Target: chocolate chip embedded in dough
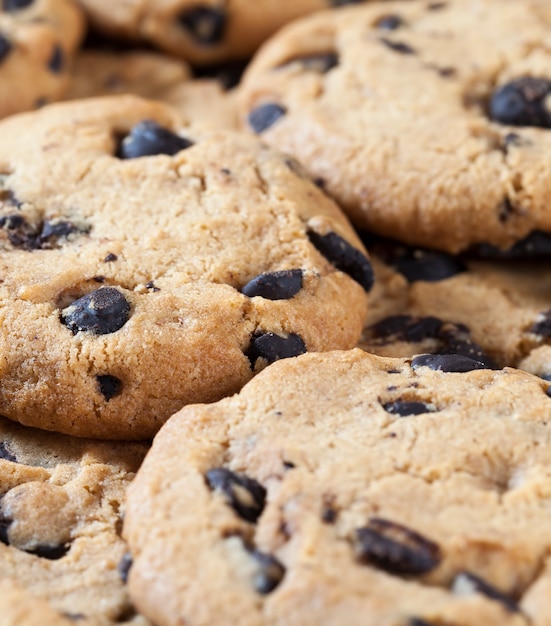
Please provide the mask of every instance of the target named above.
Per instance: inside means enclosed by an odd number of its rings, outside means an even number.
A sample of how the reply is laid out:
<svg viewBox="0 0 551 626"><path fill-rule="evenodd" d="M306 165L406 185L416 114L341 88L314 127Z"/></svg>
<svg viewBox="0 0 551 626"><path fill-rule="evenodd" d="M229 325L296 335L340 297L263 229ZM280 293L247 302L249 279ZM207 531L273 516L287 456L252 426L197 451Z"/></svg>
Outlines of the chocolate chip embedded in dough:
<svg viewBox="0 0 551 626"><path fill-rule="evenodd" d="M258 482L243 474L236 473L224 468L215 468L206 472L205 477L207 483L210 488L223 494L229 504L236 512L241 517L247 521L255 523L261 515L265 505L266 497L266 489Z"/></svg>
<svg viewBox="0 0 551 626"><path fill-rule="evenodd" d="M528 77L522 77L499 87L495 90L490 100L489 115L493 121L503 124L517 126L531 126L545 128L551 128L551 112L548 106L548 98L551 93L551 81L542 78Z"/></svg>
<svg viewBox="0 0 551 626"><path fill-rule="evenodd" d="M0 63L5 60L12 48L12 44L6 36L0 33Z"/></svg>
<svg viewBox="0 0 551 626"><path fill-rule="evenodd" d="M498 602L508 611L513 613L520 612L520 608L516 602L510 597L497 589L481 578L468 571L461 571L456 576L452 584L452 592L457 595L463 596L479 593L490 599Z"/></svg>
<svg viewBox="0 0 551 626"><path fill-rule="evenodd" d="M224 37L227 21L226 13L220 8L209 6L204 6L198 5L183 12L178 15L178 22L196 43L205 46L209 46L221 43Z"/></svg>
<svg viewBox="0 0 551 626"><path fill-rule="evenodd" d="M436 568L441 561L441 551L436 543L403 525L381 518L371 518L367 526L356 529L353 539L356 556L360 562L379 568L391 574L413 576L420 576Z"/></svg>
<svg viewBox="0 0 551 626"><path fill-rule="evenodd" d="M65 55L63 49L60 45L56 45L53 50L52 54L48 63L48 67L51 72L57 74L62 73L65 67Z"/></svg>
<svg viewBox="0 0 551 626"><path fill-rule="evenodd" d="M2 0L2 9L7 12L12 12L24 9L28 7L33 4L34 0Z"/></svg>
<svg viewBox="0 0 551 626"><path fill-rule="evenodd" d="M491 369L482 363L466 356L455 354L426 354L413 358L411 365L414 370L424 366L428 367L433 370L445 372L467 372L480 369Z"/></svg>
<svg viewBox="0 0 551 626"><path fill-rule="evenodd" d="M96 378L100 392L104 397L106 401L110 400L114 397L120 394L122 387L122 381L116 377L111 375L97 375Z"/></svg>
<svg viewBox="0 0 551 626"><path fill-rule="evenodd" d="M270 332L253 334L251 342L245 354L249 359L252 369L254 369L257 359L262 358L270 364L280 359L295 357L307 352L306 344L298 334L290 334L287 336L281 336Z"/></svg>
<svg viewBox="0 0 551 626"><path fill-rule="evenodd" d="M250 553L257 565L257 570L254 575L253 580L253 584L256 591L260 594L265 595L272 592L281 582L285 574L285 568L279 560L272 555L255 550Z"/></svg>
<svg viewBox="0 0 551 626"><path fill-rule="evenodd" d="M396 401L384 404L383 407L388 413L402 417L417 415L433 412L435 410L425 403L417 401L404 401L398 400Z"/></svg>
<svg viewBox="0 0 551 626"><path fill-rule="evenodd" d="M271 127L282 117L286 114L287 110L285 107L275 103L266 103L255 108L248 114L248 122L253 131L258 134L263 132Z"/></svg>
<svg viewBox="0 0 551 626"><path fill-rule="evenodd" d="M64 309L61 314L61 321L75 334L79 332L88 332L98 335L113 333L123 327L130 317L130 306L123 294L118 289L111 287L103 287L80 298Z"/></svg>
<svg viewBox="0 0 551 626"><path fill-rule="evenodd" d="M267 299L274 300L290 299L301 290L303 281L303 271L300 269L291 269L261 274L252 279L242 288L241 292L248 297L252 297L259 296Z"/></svg>
<svg viewBox="0 0 551 626"><path fill-rule="evenodd" d="M373 269L369 260L361 251L354 247L338 234L330 232L325 235L321 235L314 231L308 231L308 236L311 242L322 255L339 270L346 273L363 287L366 292L370 291L374 282L374 274Z"/></svg>
<svg viewBox="0 0 551 626"><path fill-rule="evenodd" d="M122 141L117 156L122 159L131 159L158 155L162 154L172 156L183 150L192 146L193 142L163 127L156 122L151 120L144 120L133 127L129 134Z"/></svg>

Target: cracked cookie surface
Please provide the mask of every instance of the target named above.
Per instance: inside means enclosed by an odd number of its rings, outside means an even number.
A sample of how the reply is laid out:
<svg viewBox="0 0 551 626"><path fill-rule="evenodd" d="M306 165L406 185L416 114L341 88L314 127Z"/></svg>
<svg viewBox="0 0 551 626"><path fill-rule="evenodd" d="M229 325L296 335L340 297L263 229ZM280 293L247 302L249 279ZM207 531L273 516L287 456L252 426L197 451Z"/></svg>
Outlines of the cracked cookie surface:
<svg viewBox="0 0 551 626"><path fill-rule="evenodd" d="M79 0L95 28L108 34L131 39L148 41L160 48L198 64L211 63L232 59L247 58L267 38L285 24L303 15L333 6L338 6L362 0L260 0L253 2L246 0L230 0L223 2L216 0L132 0L114 3L103 0Z"/></svg>
<svg viewBox="0 0 551 626"><path fill-rule="evenodd" d="M26 428L0 417L0 579L2 623L17 626L52 625L77 623L82 626L113 626L120 623L129 626L148 626L149 622L137 613L130 602L124 580L126 576L127 547L120 535L126 490L147 450L147 445L136 443L110 443L73 438Z"/></svg>
<svg viewBox="0 0 551 626"><path fill-rule="evenodd" d="M0 167L2 184L0 211L0 401L4 415L24 424L80 436L139 439L152 436L168 416L189 402L213 401L235 392L268 362L306 352L353 347L359 338L373 276L361 243L339 208L305 177L294 161L261 146L255 138L240 134L182 128L179 116L170 107L128 96L57 104L1 123Z"/></svg>
<svg viewBox="0 0 551 626"><path fill-rule="evenodd" d="M457 258L444 253L402 246L393 242L379 242L367 247L372 255L376 279L362 338L358 345L368 352L390 357L407 357L424 352L448 352L465 354L493 366L520 368L547 379L551 379L551 272L547 266L530 261L512 260L499 262Z"/></svg>
<svg viewBox="0 0 551 626"><path fill-rule="evenodd" d="M549 43L550 5L544 0L473 0L451 2L384 2L314 15L286 27L264 46L249 68L243 80L242 123L270 145L294 155L361 227L412 244L456 252L481 244L504 250L543 237L551 249L551 215L547 200L550 188L546 156L551 148L550 114L548 93L551 83Z"/></svg>
<svg viewBox="0 0 551 626"><path fill-rule="evenodd" d="M68 85L70 67L73 55L80 42L84 32L84 20L81 10L70 0L5 0L0 5L0 79L2 86L0 93L0 117L39 107L51 101L60 99Z"/></svg>
<svg viewBox="0 0 551 626"><path fill-rule="evenodd" d="M129 579L130 593L142 611L164 626L186 623L215 626L237 621L248 626L286 625L417 626L528 625L545 625L549 614L542 601L550 580L543 567L548 558L551 538L548 504L551 431L549 383L520 370L490 370L474 360L456 355L435 355L404 359L382 358L357 350L303 356L271 365L233 397L211 405L189 406L171 418L160 432L129 490L124 532L135 560Z"/></svg>

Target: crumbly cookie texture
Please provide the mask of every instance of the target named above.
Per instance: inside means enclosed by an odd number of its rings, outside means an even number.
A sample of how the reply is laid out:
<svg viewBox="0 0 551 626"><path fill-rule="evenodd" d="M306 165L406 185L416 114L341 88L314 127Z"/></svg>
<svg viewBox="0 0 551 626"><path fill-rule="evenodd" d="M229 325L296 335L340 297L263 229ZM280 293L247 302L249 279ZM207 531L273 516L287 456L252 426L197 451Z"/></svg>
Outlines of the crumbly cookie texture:
<svg viewBox="0 0 551 626"><path fill-rule="evenodd" d="M178 111L184 120L192 120L195 127L203 126L207 128L219 130L232 129L237 130L238 122L236 93L225 91L223 83L215 79L190 80L190 68L184 62L159 54L148 52L114 52L95 50L85 50L77 56L71 78L71 83L66 99L78 99L123 94L133 94L146 98L159 100L171 105Z"/></svg>
<svg viewBox="0 0 551 626"><path fill-rule="evenodd" d="M81 9L71 0L5 0L0 7L0 82L2 86L0 93L0 117L42 106L48 102L60 99L67 89L72 58L82 38L84 30L84 19Z"/></svg>
<svg viewBox="0 0 551 626"><path fill-rule="evenodd" d="M545 0L469 0L452 2L382 2L314 15L286 27L261 49L245 75L242 92L242 125L261 135L266 143L294 155L342 206L354 222L379 234L410 243L455 253L479 244L500 249L531 247L542 238L551 251L551 213L548 206L550 184L546 157L551 149L551 112L548 95L551 91L550 4Z"/></svg>
<svg viewBox="0 0 551 626"><path fill-rule="evenodd" d="M310 351L352 348L359 339L373 277L371 266L359 239L338 207L305 177L294 160L274 153L246 134L181 128L181 119L171 107L129 96L62 103L4 121L0 126L0 166L2 190L0 209L0 402L3 414L24 424L80 436L139 439L151 437L171 414L189 402L214 401L235 392L268 362Z"/></svg>
<svg viewBox="0 0 551 626"><path fill-rule="evenodd" d="M388 242L379 242L370 248L376 277L375 286L370 298L370 305L359 347L381 356L404 357L424 352L461 353L494 366L517 367L551 380L551 272L547 266L530 261L509 260L499 262L462 259L443 253L408 247Z"/></svg>
<svg viewBox="0 0 551 626"><path fill-rule="evenodd" d="M521 370L487 370L481 363L461 355L421 355L411 359L389 359L354 350L303 356L271 365L236 395L211 405L188 406L170 419L158 435L128 493L124 532L135 560L129 576L129 591L140 609L160 626L241 624L246 625L326 626L343 623L353 626L546 625L549 613L542 599L550 586L546 564L551 540L551 522L548 511L551 458L551 402L548 383Z"/></svg>
<svg viewBox="0 0 551 626"><path fill-rule="evenodd" d="M258 0L254 2L247 0L231 0L222 3L217 0L130 0L123 2L110 2L106 0L79 0L94 27L107 34L134 40L145 40L166 51L197 64L213 63L230 59L248 58L261 43L285 24L299 17L318 10L358 2L358 0Z"/></svg>
<svg viewBox="0 0 551 626"><path fill-rule="evenodd" d="M3 626L59 625L78 622L81 626L112 626L119 624L146 626L150 622L137 614L129 599L125 582L129 562L126 546L120 535L126 490L147 449L146 444L130 443L110 443L71 438L24 427L0 418L0 558L1 622Z"/></svg>

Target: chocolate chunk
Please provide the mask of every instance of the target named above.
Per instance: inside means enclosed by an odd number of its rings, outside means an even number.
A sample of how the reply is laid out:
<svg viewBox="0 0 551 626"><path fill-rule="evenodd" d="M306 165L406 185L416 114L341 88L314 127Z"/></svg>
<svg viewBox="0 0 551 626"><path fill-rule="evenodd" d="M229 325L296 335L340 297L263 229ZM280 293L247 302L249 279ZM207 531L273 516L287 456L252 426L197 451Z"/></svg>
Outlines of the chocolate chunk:
<svg viewBox="0 0 551 626"><path fill-rule="evenodd" d="M250 112L248 116L248 123L255 133L260 134L272 126L282 117L287 113L287 108L276 103L267 103L257 107Z"/></svg>
<svg viewBox="0 0 551 626"><path fill-rule="evenodd" d="M265 506L266 496L266 489L259 483L243 474L238 474L224 468L215 468L206 472L205 476L207 483L211 489L221 491L225 496L229 504L237 513L241 517L247 521L256 523L262 512Z"/></svg>
<svg viewBox="0 0 551 626"><path fill-rule="evenodd" d="M254 575L253 581L253 585L256 591L260 594L265 595L273 591L281 582L285 574L285 568L274 556L256 550L252 550L251 555L256 562L257 570Z"/></svg>
<svg viewBox="0 0 551 626"><path fill-rule="evenodd" d="M423 619L415 617L413 617L408 621L407 626L434 626L434 624Z"/></svg>
<svg viewBox="0 0 551 626"><path fill-rule="evenodd" d="M335 7L343 6L351 4L359 4L363 2L365 0L330 0L331 5Z"/></svg>
<svg viewBox="0 0 551 626"><path fill-rule="evenodd" d="M370 291L374 282L374 273L370 262L366 256L359 250L351 245L343 238L334 232L330 232L325 235L321 235L313 231L308 231L308 236L310 241L323 256L339 270L346 273L363 287L366 292Z"/></svg>
<svg viewBox="0 0 551 626"><path fill-rule="evenodd" d="M458 595L470 595L475 593L479 593L492 600L499 602L508 612L520 612L520 608L514 600L491 585L486 581L479 577L467 571L461 571L456 576L452 584L452 592Z"/></svg>
<svg viewBox="0 0 551 626"><path fill-rule="evenodd" d="M409 249L403 254L395 259L392 265L411 283L418 281L437 282L456 275L465 271L466 269L465 265L457 258L445 253L418 249Z"/></svg>
<svg viewBox="0 0 551 626"><path fill-rule="evenodd" d="M403 19L398 15L394 14L390 14L380 17L375 23L375 27L379 29L386 30L395 30L399 28L404 24Z"/></svg>
<svg viewBox="0 0 551 626"><path fill-rule="evenodd" d="M217 80L225 90L230 90L239 85L243 74L248 64L248 61L240 60L235 61L230 61L219 64L194 68L194 76L197 78L211 78Z"/></svg>
<svg viewBox="0 0 551 626"><path fill-rule="evenodd" d="M101 335L116 332L128 321L130 314L130 306L124 296L119 290L112 287L103 287L78 299L61 312L61 321L75 334L80 331Z"/></svg>
<svg viewBox="0 0 551 626"><path fill-rule="evenodd" d="M490 101L489 115L492 120L499 123L516 126L532 126L546 128L551 128L551 112L547 106L547 99L551 91L551 80L530 77L524 77L512 81L498 88L493 94Z"/></svg>
<svg viewBox="0 0 551 626"><path fill-rule="evenodd" d="M153 281L148 281L145 285L145 287L149 290L153 292L159 292L160 290L160 288L156 287Z"/></svg>
<svg viewBox="0 0 551 626"><path fill-rule="evenodd" d="M466 356L485 365L488 369L498 369L495 361L476 343L471 339L469 329L462 324L443 323L437 334L437 338L442 342L442 346L437 352L441 354L452 354Z"/></svg>
<svg viewBox="0 0 551 626"><path fill-rule="evenodd" d="M64 68L65 64L65 57L64 52L61 46L56 45L49 60L48 65L49 70L53 73L58 74L62 72Z"/></svg>
<svg viewBox="0 0 551 626"><path fill-rule="evenodd" d="M324 523L330 524L334 524L337 518L338 514L337 510L331 507L327 507L322 510L321 518Z"/></svg>
<svg viewBox="0 0 551 626"><path fill-rule="evenodd" d="M11 12L24 9L28 7L33 4L34 0L2 0L2 8L4 11Z"/></svg>
<svg viewBox="0 0 551 626"><path fill-rule="evenodd" d="M0 442L0 459L3 459L12 462L17 462L16 456L10 451L5 442Z"/></svg>
<svg viewBox="0 0 551 626"><path fill-rule="evenodd" d="M517 242L510 248L506 250L502 250L492 245L484 243L473 246L468 252L473 255L483 258L500 259L512 259L516 258L527 259L551 256L551 234L540 231L533 231L528 236Z"/></svg>
<svg viewBox="0 0 551 626"><path fill-rule="evenodd" d="M252 297L258 296L272 300L290 299L302 289L303 273L301 269L292 269L262 274L255 277L244 286L241 291L245 296Z"/></svg>
<svg viewBox="0 0 551 626"><path fill-rule="evenodd" d="M417 51L407 44L400 42L390 40L386 38L380 38L380 41L390 49L401 54L408 55L415 55Z"/></svg>
<svg viewBox="0 0 551 626"><path fill-rule="evenodd" d="M294 63L300 63L304 69L303 70L317 72L322 74L327 72L338 65L339 60L338 55L334 52L326 52L324 53L317 53L294 57L277 66L279 68L284 68Z"/></svg>
<svg viewBox="0 0 551 626"><path fill-rule="evenodd" d="M445 372L467 372L480 369L488 369L488 367L482 363L466 356L454 354L426 354L413 358L411 365L414 370L424 366L428 367L433 370Z"/></svg>
<svg viewBox="0 0 551 626"><path fill-rule="evenodd" d="M104 262L113 262L118 260L118 256L113 253L108 253L104 259Z"/></svg>
<svg viewBox="0 0 551 626"><path fill-rule="evenodd" d="M107 402L114 397L120 394L122 387L122 381L114 376L108 375L97 375L96 378L100 392L104 397Z"/></svg>
<svg viewBox="0 0 551 626"><path fill-rule="evenodd" d="M307 348L302 339L298 334L290 334L286 337L281 336L268 332L266 333L258 333L253 336L251 343L245 353L251 364L251 368L254 369L257 359L262 358L270 364L280 359L295 357L307 352Z"/></svg>
<svg viewBox="0 0 551 626"><path fill-rule="evenodd" d="M7 37L0 33L0 62L4 61L4 60L8 55L12 48L12 44L7 38Z"/></svg>
<svg viewBox="0 0 551 626"><path fill-rule="evenodd" d="M436 338L443 324L443 322L437 318L429 316L424 318L415 318L409 315L398 315L385 318L374 324L369 329L371 335L378 338L391 339L395 341L420 342L428 338Z"/></svg>
<svg viewBox="0 0 551 626"><path fill-rule="evenodd" d="M13 520L6 517L0 512L0 542L6 545L9 545L9 538L8 534L9 528Z"/></svg>
<svg viewBox="0 0 551 626"><path fill-rule="evenodd" d="M498 218L501 223L505 223L517 209L508 197L506 197L501 201L497 207Z"/></svg>
<svg viewBox="0 0 551 626"><path fill-rule="evenodd" d="M430 11L434 11L441 10L447 7L447 3L443 2L431 2L426 8Z"/></svg>
<svg viewBox="0 0 551 626"><path fill-rule="evenodd" d="M127 552L123 556L119 562L117 568L117 570L122 581L125 583L127 582L128 578L129 571L133 563L133 560L131 554Z"/></svg>
<svg viewBox="0 0 551 626"><path fill-rule="evenodd" d="M172 156L183 150L192 146L193 142L176 134L160 125L156 122L151 120L144 120L133 127L129 134L122 141L117 156L122 159L130 159L158 155L162 154Z"/></svg>
<svg viewBox="0 0 551 626"><path fill-rule="evenodd" d="M388 413L403 417L423 414L435 411L425 403L416 401L396 401L384 404L383 407Z"/></svg>
<svg viewBox="0 0 551 626"><path fill-rule="evenodd" d="M72 222L65 220L47 220L33 224L28 222L25 217L19 214L10 214L0 218L0 228L6 229L9 241L14 247L30 251L38 249L52 249L61 245L61 240L76 232L83 233L87 231L77 228Z"/></svg>
<svg viewBox="0 0 551 626"><path fill-rule="evenodd" d="M362 528L356 529L354 539L356 557L360 562L377 567L391 574L415 576L423 575L437 567L441 559L441 554L438 545L416 532L404 526L382 518L371 518L367 526Z"/></svg>
<svg viewBox="0 0 551 626"><path fill-rule="evenodd" d="M546 338L551 337L551 309L539 314L538 320L531 326L530 331L532 333Z"/></svg>
<svg viewBox="0 0 551 626"><path fill-rule="evenodd" d="M70 549L70 544L64 544L60 545L40 545L35 548L31 550L26 550L27 553L33 554L41 558L52 560L58 560L62 558L67 554Z"/></svg>
<svg viewBox="0 0 551 626"><path fill-rule="evenodd" d="M208 46L221 43L223 39L227 22L226 14L222 9L212 6L204 6L198 5L183 12L178 15L178 22L194 40L197 44Z"/></svg>

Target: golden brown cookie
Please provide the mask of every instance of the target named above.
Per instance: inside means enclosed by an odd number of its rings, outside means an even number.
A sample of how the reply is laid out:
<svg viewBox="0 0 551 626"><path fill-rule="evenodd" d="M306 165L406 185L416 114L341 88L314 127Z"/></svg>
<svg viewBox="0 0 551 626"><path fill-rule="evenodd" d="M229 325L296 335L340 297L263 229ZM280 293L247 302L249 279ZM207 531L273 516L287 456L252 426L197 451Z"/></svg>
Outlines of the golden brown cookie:
<svg viewBox="0 0 551 626"><path fill-rule="evenodd" d="M260 44L283 25L299 17L320 9L352 3L359 0L255 0L231 0L227 2L216 0L129 0L122 2L110 2L106 0L79 0L94 27L109 35L134 40L145 40L172 54L198 64L202 64L249 57Z"/></svg>
<svg viewBox="0 0 551 626"><path fill-rule="evenodd" d="M126 546L120 535L126 490L147 449L146 444L128 443L110 443L78 439L26 428L2 418L0 424L0 587L0 623L4 626L33 626L40 623L51 626L77 622L80 626L114 626L121 623L130 626L147 626L148 622L137 614L129 600L125 583L129 563Z"/></svg>
<svg viewBox="0 0 551 626"><path fill-rule="evenodd" d="M68 85L70 68L73 55L81 40L84 29L84 19L81 11L72 0L4 0L0 5L0 82L2 86L0 90L0 117L35 108L62 97Z"/></svg>
<svg viewBox="0 0 551 626"><path fill-rule="evenodd" d="M214 404L188 406L169 420L157 437L128 493L124 532L134 557L128 585L137 607L161 626L219 626L235 623L251 626L327 626L338 624L353 626L506 626L546 625L549 612L543 600L549 587L548 573L542 569L551 549L551 521L548 504L551 481L551 403L549 383L517 369L491 370L463 355L421 355L411 359L382 358L355 350L307 355L270 366L234 396Z"/></svg>
<svg viewBox="0 0 551 626"><path fill-rule="evenodd" d="M267 363L306 352L354 347L360 335L373 275L362 244L338 207L304 176L294 161L262 146L255 137L183 126L175 110L159 103L123 96L63 103L4 121L0 126L1 203L0 208L0 400L3 414L24 424L81 436L134 439L151 437L172 413L189 402L214 401L236 391Z"/></svg>
<svg viewBox="0 0 551 626"><path fill-rule="evenodd" d="M547 203L550 187L546 156L551 147L551 56L549 45L551 6L547 0L479 0L424 2L380 2L311 16L286 27L264 46L248 69L243 82L243 124L260 135L267 144L294 155L339 203L357 225L410 244L436 248L453 253L481 244L501 249L534 247L543 237L548 255L551 251L551 212Z"/></svg>

